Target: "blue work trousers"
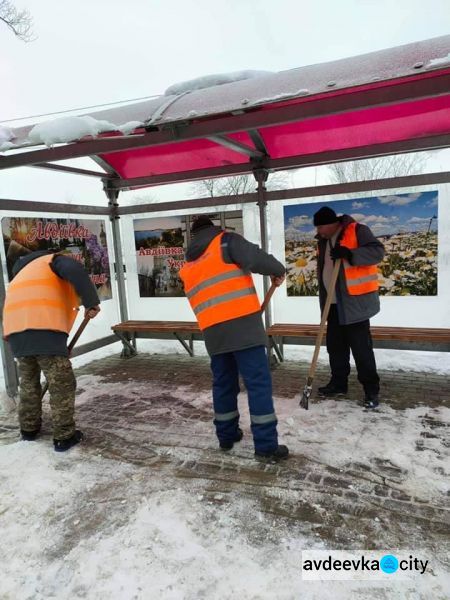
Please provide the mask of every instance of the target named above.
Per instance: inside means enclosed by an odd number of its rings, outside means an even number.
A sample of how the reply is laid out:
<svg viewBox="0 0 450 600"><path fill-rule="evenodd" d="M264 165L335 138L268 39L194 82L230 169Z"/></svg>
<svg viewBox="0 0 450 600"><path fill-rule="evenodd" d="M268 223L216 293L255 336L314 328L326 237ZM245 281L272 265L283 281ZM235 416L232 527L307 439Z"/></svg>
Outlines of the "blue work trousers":
<svg viewBox="0 0 450 600"><path fill-rule="evenodd" d="M266 351L266 347L262 345L246 349L211 356L211 368L213 375L213 400L215 416L214 422L219 442L235 441L238 430L239 416L237 400L240 391L239 380L240 373L247 391L253 437L255 450L259 452L269 452L274 450L278 447L277 424L272 395L272 381Z"/></svg>

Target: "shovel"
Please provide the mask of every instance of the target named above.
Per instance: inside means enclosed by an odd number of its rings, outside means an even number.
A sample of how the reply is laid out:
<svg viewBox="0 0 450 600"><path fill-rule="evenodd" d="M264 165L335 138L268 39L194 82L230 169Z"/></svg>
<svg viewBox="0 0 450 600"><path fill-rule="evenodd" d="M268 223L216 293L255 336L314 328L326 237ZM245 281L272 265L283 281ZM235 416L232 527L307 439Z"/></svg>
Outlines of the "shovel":
<svg viewBox="0 0 450 600"><path fill-rule="evenodd" d="M85 317L77 330L74 335L68 346L68 353L69 358L75 345L82 334L87 325L90 320L90 317ZM48 389L48 380L44 386L41 393L41 401L46 393Z"/></svg>
<svg viewBox="0 0 450 600"><path fill-rule="evenodd" d="M273 283L272 283L261 305L261 312L262 314L265 310L277 286Z"/></svg>
<svg viewBox="0 0 450 600"><path fill-rule="evenodd" d="M309 370L307 379L299 405L308 411L310 397L312 392L312 386L323 336L325 329L333 295L332 293L328 293L324 309L322 315L318 333L317 335L313 357ZM335 290L335 288L342 260L337 258L333 269L329 285L329 290Z"/></svg>

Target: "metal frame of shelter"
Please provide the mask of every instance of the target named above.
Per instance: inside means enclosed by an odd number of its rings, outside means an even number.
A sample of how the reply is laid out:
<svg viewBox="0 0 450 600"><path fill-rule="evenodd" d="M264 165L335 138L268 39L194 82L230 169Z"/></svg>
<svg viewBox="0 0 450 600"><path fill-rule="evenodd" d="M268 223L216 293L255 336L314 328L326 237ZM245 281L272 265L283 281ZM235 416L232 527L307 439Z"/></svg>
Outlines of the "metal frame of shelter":
<svg viewBox="0 0 450 600"><path fill-rule="evenodd" d="M17 130L18 151L0 157L0 170L28 166L101 179L108 202L107 206L72 205L18 200L0 200L1 209L8 210L108 216L111 222L120 316L125 321L128 317L119 219L122 215L224 206L231 204L257 203L259 210L261 247L268 249L266 206L268 201L446 183L450 183L450 172L446 172L287 190L267 191L265 185L270 172L397 154L446 148L450 146L450 62L441 60L446 51L450 57L450 35L444 37L353 58L272 75L259 80L236 82L177 96L161 97L147 105L124 107L89 115L96 118L117 118L120 111L132 116L146 114L143 125L127 136L110 131L94 139L84 139L49 148L33 147L27 137L31 127ZM151 186L252 173L257 183L256 192L244 195L184 200L154 204L120 207L118 200L120 191ZM305 97L305 89L277 95L273 91L271 98L254 102L242 99L242 94L255 95L265 83L272 90L285 90L287 85L297 85L306 78L314 90ZM18 384L15 364L7 344L1 344L7 394L13 397L17 392ZM81 157L91 157L104 171L75 168L57 162ZM116 341L114 335L80 346L74 356ZM178 154L188 160L189 168L179 170L171 163L159 172L157 166L167 164ZM203 104L206 98L211 100L211 110L200 117L192 108ZM0 274L0 306L4 302L5 288L2 268ZM377 76L387 59L394 65ZM228 104L220 97L221 91L232 94ZM342 75L338 82L327 79L333 72ZM266 311L266 326L271 325L271 313ZM318 76L324 78L322 89L317 83ZM359 78L350 77L354 71L361 72ZM264 293L268 288L268 278L264 278ZM195 160L203 166L195 169Z"/></svg>

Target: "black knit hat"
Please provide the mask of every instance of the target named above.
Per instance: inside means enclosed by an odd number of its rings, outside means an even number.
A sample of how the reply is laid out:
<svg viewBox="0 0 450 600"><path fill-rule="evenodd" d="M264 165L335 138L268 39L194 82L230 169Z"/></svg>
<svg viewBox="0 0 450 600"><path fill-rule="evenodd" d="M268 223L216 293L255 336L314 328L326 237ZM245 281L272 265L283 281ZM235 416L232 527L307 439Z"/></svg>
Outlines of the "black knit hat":
<svg viewBox="0 0 450 600"><path fill-rule="evenodd" d="M195 233L202 229L203 229L215 226L214 225L210 218L205 215L200 215L194 220L191 226L191 233Z"/></svg>
<svg viewBox="0 0 450 600"><path fill-rule="evenodd" d="M317 211L314 215L313 222L315 227L316 226L331 224L335 223L339 220L334 210L326 206L324 206Z"/></svg>

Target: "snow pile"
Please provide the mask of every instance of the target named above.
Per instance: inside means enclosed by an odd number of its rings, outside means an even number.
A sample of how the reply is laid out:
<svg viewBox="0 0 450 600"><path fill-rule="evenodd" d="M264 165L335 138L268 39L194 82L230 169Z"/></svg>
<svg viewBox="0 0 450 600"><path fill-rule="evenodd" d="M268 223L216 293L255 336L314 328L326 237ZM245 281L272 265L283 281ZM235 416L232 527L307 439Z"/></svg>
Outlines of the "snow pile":
<svg viewBox="0 0 450 600"><path fill-rule="evenodd" d="M3 126L0 126L0 144L4 142L10 141L10 140L14 138L14 135L11 129Z"/></svg>
<svg viewBox="0 0 450 600"><path fill-rule="evenodd" d="M251 105L260 104L266 104L279 101L286 99L303 96L309 95L310 91L306 89L300 89L293 92L287 92L279 94L269 97L261 98L252 102L242 102L242 103Z"/></svg>
<svg viewBox="0 0 450 600"><path fill-rule="evenodd" d="M38 124L33 127L28 136L29 140L35 144L39 144L43 143L47 146L51 146L57 143L64 143L76 141L88 136L95 137L101 133L115 131L120 131L126 135L138 127L143 126L143 123L136 121L131 121L122 125L117 125L105 120L97 120L90 116L76 116L60 118Z"/></svg>
<svg viewBox="0 0 450 600"><path fill-rule="evenodd" d="M122 125L117 126L117 130L126 135L130 134L134 130L144 126L144 123L140 121L130 121Z"/></svg>
<svg viewBox="0 0 450 600"><path fill-rule="evenodd" d="M164 93L165 96L178 95L194 91L244 80L262 77L273 74L271 71L246 70L237 72L210 75L204 76L187 81L175 84L166 89Z"/></svg>
<svg viewBox="0 0 450 600"><path fill-rule="evenodd" d="M14 134L11 129L0 125L0 151L8 150L14 146L15 145L11 143L11 140L15 138Z"/></svg>
<svg viewBox="0 0 450 600"><path fill-rule="evenodd" d="M431 59L426 65L427 69L431 68L440 67L450 66L450 52L447 56Z"/></svg>

